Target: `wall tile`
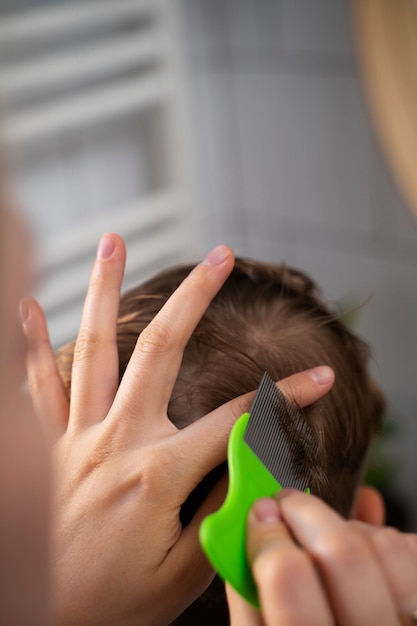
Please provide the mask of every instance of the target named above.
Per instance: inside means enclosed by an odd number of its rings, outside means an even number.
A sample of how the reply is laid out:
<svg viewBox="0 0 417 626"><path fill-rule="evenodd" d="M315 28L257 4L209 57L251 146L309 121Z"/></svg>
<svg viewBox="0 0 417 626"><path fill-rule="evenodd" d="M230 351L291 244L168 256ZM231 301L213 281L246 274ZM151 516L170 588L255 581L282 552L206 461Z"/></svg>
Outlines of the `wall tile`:
<svg viewBox="0 0 417 626"><path fill-rule="evenodd" d="M400 240L407 240L417 246L417 217L412 214L409 208L400 197L398 203L396 204L398 221L398 235Z"/></svg>
<svg viewBox="0 0 417 626"><path fill-rule="evenodd" d="M325 297L330 300L341 303L351 309L365 302L372 292L374 282L373 267L366 255L357 254L344 251L331 250L323 247L317 247L304 243L297 246L297 262L300 268L311 274L322 290Z"/></svg>
<svg viewBox="0 0 417 626"><path fill-rule="evenodd" d="M205 132L207 156L210 161L209 166L209 173L211 180L211 190L212 204L217 208L230 208L242 206L242 180L239 144L234 87L234 76L228 73L207 76L204 80L204 92L207 98L204 119L200 118L201 123L205 125ZM228 221L228 215L225 211L223 220Z"/></svg>
<svg viewBox="0 0 417 626"><path fill-rule="evenodd" d="M228 17L228 0L201 0L201 5L202 19L204 27L204 39L207 46L214 47L230 47L230 25Z"/></svg>
<svg viewBox="0 0 417 626"><path fill-rule="evenodd" d="M258 37L258 43L259 47L268 48L282 46L282 12L280 0L261 0L256 3L256 18Z"/></svg>
<svg viewBox="0 0 417 626"><path fill-rule="evenodd" d="M261 259L277 263L285 262L289 264L294 264L296 260L296 235L293 220L289 220L284 217L275 215L271 216L263 207L252 207L252 210L247 210L248 230L248 243L251 256L257 257Z"/></svg>
<svg viewBox="0 0 417 626"><path fill-rule="evenodd" d="M394 424L395 434L388 442L388 449L394 473L392 489L405 510L407 518L405 530L416 531L417 525L417 501L415 497L415 486L417 479L417 466L415 460L415 443L417 439L417 421L415 417L415 408L417 397L408 393L397 393L393 392L390 397L390 405L387 418Z"/></svg>
<svg viewBox="0 0 417 626"><path fill-rule="evenodd" d="M350 53L350 45L346 4L343 0L281 0L282 38L283 46L288 49L296 49L304 51Z"/></svg>
<svg viewBox="0 0 417 626"><path fill-rule="evenodd" d="M211 110L212 106L211 100L207 93L208 79L201 76L190 76L188 80L187 98L188 102L188 115L190 167L194 197L196 216L202 246L208 245L217 237L215 224L219 221L213 218L213 214L217 205L215 180L216 176L215 168L214 147L211 130L212 118Z"/></svg>
<svg viewBox="0 0 417 626"><path fill-rule="evenodd" d="M415 367L417 351L417 290L416 271L415 267L392 262L380 259L372 259L376 279L373 297L364 320L363 329L377 347L379 355L379 360L384 376L384 383L389 391L409 391L415 388Z"/></svg>
<svg viewBox="0 0 417 626"><path fill-rule="evenodd" d="M402 209L402 200L383 156L377 143L373 140L372 144L370 164L370 216L371 227L374 237L380 235L398 236L398 211Z"/></svg>
<svg viewBox="0 0 417 626"><path fill-rule="evenodd" d="M415 367L417 351L417 256L416 228L380 154L369 121L351 57L346 4L340 0L223 0L201 0L201 11L207 40L204 75L191 75L197 91L193 106L194 150L201 200L200 223L203 241L210 247L222 240L232 245L237 253L273 261L285 261L310 273L322 288L325 296L351 306L366 303L357 316L358 330L375 346L375 371L400 422L406 438L398 443L399 491L414 499L410 486L416 483L415 444L417 437ZM417 503L413 515L417 525Z"/></svg>
<svg viewBox="0 0 417 626"><path fill-rule="evenodd" d="M228 15L230 27L230 42L233 47L252 47L256 48L260 45L258 26L258 19L259 8L263 14L263 3L256 0L229 0L228 5Z"/></svg>
<svg viewBox="0 0 417 626"><path fill-rule="evenodd" d="M203 13L202 4L205 0L177 0L179 11L179 23L183 36L181 39L181 43L185 51L193 53L204 45L206 32Z"/></svg>
<svg viewBox="0 0 417 626"><path fill-rule="evenodd" d="M246 205L254 207L266 207L280 215L313 220L363 229L369 229L369 170L368 155L369 133L354 79L333 77L281 75L239 74L236 78L237 101L239 109L239 132L243 165Z"/></svg>
<svg viewBox="0 0 417 626"><path fill-rule="evenodd" d="M417 424L416 415L417 395L415 379L417 347L417 284L415 267L379 260L372 260L375 268L376 282L373 296L365 310L360 329L374 347L376 365L375 370L389 401L388 417L395 419L398 429L398 436L394 442L393 454L399 471L396 482L400 494L405 495L411 505L412 523L417 529L417 505L413 488L417 479L417 467L415 461L415 443L417 439Z"/></svg>

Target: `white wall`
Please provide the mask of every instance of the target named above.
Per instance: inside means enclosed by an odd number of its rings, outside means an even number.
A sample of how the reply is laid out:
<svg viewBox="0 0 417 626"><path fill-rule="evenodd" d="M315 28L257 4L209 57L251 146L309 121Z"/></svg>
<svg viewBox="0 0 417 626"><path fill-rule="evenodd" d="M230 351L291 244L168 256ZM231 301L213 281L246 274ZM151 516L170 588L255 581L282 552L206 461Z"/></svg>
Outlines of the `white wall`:
<svg viewBox="0 0 417 626"><path fill-rule="evenodd" d="M400 464L397 479L398 492L410 498L414 524L417 528L417 500L414 495L417 473L414 449L417 442L417 392L414 369L417 358L417 229L392 181L377 146L360 89L352 47L346 4L343 0L171 0L180 10L182 53L185 64L192 175L183 187L194 186L199 239L188 235L189 241L166 262L178 262L193 251L201 256L220 241L228 243L240 254L289 263L305 269L318 281L329 299L343 300L349 307L369 300L359 316L359 330L374 346L376 375L389 396L390 411L399 425L399 433L392 447ZM140 143L131 142L139 126L134 118L121 119L115 142L110 127L97 152L93 126L82 137L92 148L81 154L69 148L51 161L57 171L54 186L43 174L43 153L36 154L37 170L21 184L20 193L44 230L44 241L53 242L54 229L64 218L75 224L87 206L107 214L106 201L116 204L127 202L143 189ZM15 2L3 0L2 14L19 8ZM65 190L60 185L60 167L65 169ZM139 248L134 241L129 243L131 259ZM19 6L37 6L35 2L19 0ZM69 311L75 329L79 318ZM155 265L144 268L148 274L158 269ZM87 169L89 174L87 187L83 182ZM115 212L114 221L120 224L120 214ZM110 167L114 177L102 173ZM153 251L162 259L164 250ZM175 141L175 161L179 157Z"/></svg>
<svg viewBox="0 0 417 626"><path fill-rule="evenodd" d="M182 98L185 91L179 59L176 4L169 0L84 0L77 2L70 0L20 0L17 4L0 2L0 88L2 115L2 136L13 164L13 182L17 200L33 225L42 277L41 288L37 294L46 312L53 346L58 346L76 336L91 265L102 232L115 230L124 236L128 250L124 287L137 283L160 268L196 257L196 235L185 153Z"/></svg>
<svg viewBox="0 0 417 626"><path fill-rule="evenodd" d="M203 249L223 241L232 245L238 253L296 265L308 271L321 285L327 297L355 305L370 299L360 314L358 329L374 346L376 375L388 395L391 413L399 427L392 448L399 464L396 489L410 499L414 526L417 526L417 500L413 489L417 481L415 450L417 442L416 406L417 320L417 229L395 187L374 138L358 80L346 3L341 0L181 0L184 29L184 54L188 71L195 174L199 195L198 216Z"/></svg>

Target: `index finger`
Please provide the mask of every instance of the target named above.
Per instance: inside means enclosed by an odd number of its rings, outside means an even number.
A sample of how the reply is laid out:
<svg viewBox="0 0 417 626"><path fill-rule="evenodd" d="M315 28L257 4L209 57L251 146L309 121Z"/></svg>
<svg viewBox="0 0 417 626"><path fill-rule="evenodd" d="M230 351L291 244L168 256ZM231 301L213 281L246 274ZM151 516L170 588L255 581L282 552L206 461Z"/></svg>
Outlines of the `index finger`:
<svg viewBox="0 0 417 626"><path fill-rule="evenodd" d="M132 416L137 420L139 415L148 421L149 427L159 428L158 418L167 419L166 410L180 367L184 349L195 328L207 309L211 301L223 285L233 268L234 258L231 249L224 245L220 245L211 252L201 264L197 265L171 296L159 312L140 335L115 399L116 415L122 407L125 416ZM149 415L153 416L149 423Z"/></svg>
<svg viewBox="0 0 417 626"><path fill-rule="evenodd" d="M292 490L284 490L277 495L280 506L280 514L298 543L311 557L320 573L336 618L343 618L345 624L395 624L399 622L387 582L382 573L376 558L367 541L356 525L344 519L317 497ZM366 603L361 602L366 589Z"/></svg>

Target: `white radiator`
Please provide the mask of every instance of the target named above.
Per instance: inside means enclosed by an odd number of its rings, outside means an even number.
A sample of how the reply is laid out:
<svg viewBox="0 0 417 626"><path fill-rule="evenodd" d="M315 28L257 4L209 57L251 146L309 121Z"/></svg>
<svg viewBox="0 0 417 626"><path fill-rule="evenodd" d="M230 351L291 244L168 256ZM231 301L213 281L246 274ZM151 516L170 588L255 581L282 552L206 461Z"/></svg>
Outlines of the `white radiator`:
<svg viewBox="0 0 417 626"><path fill-rule="evenodd" d="M4 110L3 131L13 158L16 192L37 234L43 280L39 298L47 312L53 344L57 346L75 336L92 261L100 235L106 231L117 231L125 237L128 245L128 263L125 288L168 264L196 258L200 253L197 245L187 163L184 87L175 0L72 0L53 2L45 0L25 9L25 2L9 3L9 8L0 8L0 93Z"/></svg>

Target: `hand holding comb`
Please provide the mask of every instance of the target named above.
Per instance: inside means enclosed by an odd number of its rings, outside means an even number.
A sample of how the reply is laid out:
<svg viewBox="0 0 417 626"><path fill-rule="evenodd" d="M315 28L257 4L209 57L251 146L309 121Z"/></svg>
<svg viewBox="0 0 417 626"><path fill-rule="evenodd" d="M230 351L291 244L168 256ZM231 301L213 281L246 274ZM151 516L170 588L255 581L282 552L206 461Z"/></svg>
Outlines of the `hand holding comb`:
<svg viewBox="0 0 417 626"><path fill-rule="evenodd" d="M204 519L200 528L200 542L207 556L221 577L254 606L259 607L258 595L246 555L246 523L249 510L256 500L262 497L272 497L283 487L308 491L310 475L306 461L314 453L316 446L312 433L300 410L288 401L269 375L265 371L249 413L244 413L236 422L231 432L228 447L229 488L225 502L219 510Z"/></svg>

